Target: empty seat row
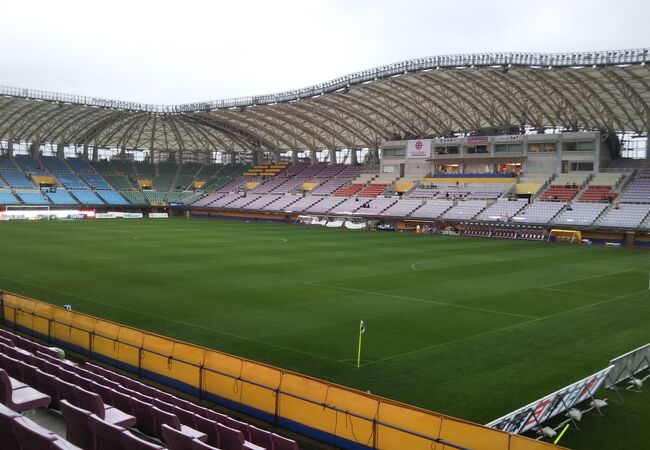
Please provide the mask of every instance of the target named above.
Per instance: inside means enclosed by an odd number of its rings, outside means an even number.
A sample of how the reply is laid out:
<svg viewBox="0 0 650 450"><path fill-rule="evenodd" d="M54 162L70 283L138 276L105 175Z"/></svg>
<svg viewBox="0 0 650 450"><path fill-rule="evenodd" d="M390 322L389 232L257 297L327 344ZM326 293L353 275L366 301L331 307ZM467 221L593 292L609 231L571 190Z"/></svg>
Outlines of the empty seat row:
<svg viewBox="0 0 650 450"><path fill-rule="evenodd" d="M163 424L191 440L207 437L207 443L223 450L233 449L238 450L245 444L247 449L297 450L295 442L157 389L133 379L90 363L80 365L61 358L57 351L0 328L0 367L4 367L8 375L17 376L12 389L24 389L25 385L17 384L23 382L42 391L53 408L63 409L69 406L68 410L81 409L114 427L131 427L135 425L142 433L167 441L163 432ZM240 442L237 446L224 445L224 442ZM174 447L168 443L170 449L186 447ZM174 436L174 431L168 431L169 435Z"/></svg>

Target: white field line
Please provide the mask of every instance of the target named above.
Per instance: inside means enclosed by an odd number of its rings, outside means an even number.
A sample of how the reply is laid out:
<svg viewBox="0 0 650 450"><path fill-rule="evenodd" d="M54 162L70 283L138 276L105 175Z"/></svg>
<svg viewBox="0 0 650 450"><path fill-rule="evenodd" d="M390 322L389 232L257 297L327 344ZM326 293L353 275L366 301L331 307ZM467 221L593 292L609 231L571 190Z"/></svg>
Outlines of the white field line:
<svg viewBox="0 0 650 450"><path fill-rule="evenodd" d="M635 271L632 269L625 270L612 272L583 277L565 281L547 284L545 285L537 286L537 288L542 288L542 289L571 283L586 280L604 277Z"/></svg>
<svg viewBox="0 0 650 450"><path fill-rule="evenodd" d="M422 260L424 261L419 261L414 263L410 266L413 271L418 271L417 266L428 262L434 262L439 260Z"/></svg>
<svg viewBox="0 0 650 450"><path fill-rule="evenodd" d="M496 329L490 330L485 332L472 335L414 350L398 354L393 355L362 364L362 366L365 366L416 354L464 341L488 335L542 321L557 318L569 314L591 308L596 306L614 301L623 299L647 292L646 290L639 291L624 295L612 297L607 299L578 307L547 316L526 321Z"/></svg>
<svg viewBox="0 0 650 450"><path fill-rule="evenodd" d="M178 324L188 328L199 329L230 337L251 342L258 344L312 357L350 366L356 367L356 364L345 363L344 360L339 360L329 357L271 343L264 341L219 330L169 318L148 313L109 303L60 291L44 288L40 286L4 277L0 278L42 290L93 303L121 310L164 321Z"/></svg>
<svg viewBox="0 0 650 450"><path fill-rule="evenodd" d="M360 293L397 299L440 306L487 313L507 316L528 319L538 319L536 317L487 309L466 306L452 303L440 302L435 301L384 293L380 292L362 290L342 287L307 281L302 283L309 285L322 287L344 291Z"/></svg>

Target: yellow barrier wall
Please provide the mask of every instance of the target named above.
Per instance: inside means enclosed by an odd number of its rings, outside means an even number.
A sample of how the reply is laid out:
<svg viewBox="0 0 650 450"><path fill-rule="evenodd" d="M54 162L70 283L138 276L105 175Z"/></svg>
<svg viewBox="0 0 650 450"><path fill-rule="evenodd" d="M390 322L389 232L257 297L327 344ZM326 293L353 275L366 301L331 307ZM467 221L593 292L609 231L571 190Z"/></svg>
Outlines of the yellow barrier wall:
<svg viewBox="0 0 650 450"><path fill-rule="evenodd" d="M119 366L245 412L344 448L356 449L371 448L386 450L415 450L450 449L455 447L434 442L438 439L475 450L545 450L559 447L435 413L316 379L107 321L6 292L2 294L4 319L64 347L68 345L86 355L111 362Z"/></svg>

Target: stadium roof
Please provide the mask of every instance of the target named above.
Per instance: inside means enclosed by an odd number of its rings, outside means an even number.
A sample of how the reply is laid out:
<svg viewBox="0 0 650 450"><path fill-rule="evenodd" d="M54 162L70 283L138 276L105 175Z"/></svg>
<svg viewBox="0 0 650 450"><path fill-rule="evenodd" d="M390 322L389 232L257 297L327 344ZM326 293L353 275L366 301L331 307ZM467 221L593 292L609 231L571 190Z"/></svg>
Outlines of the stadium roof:
<svg viewBox="0 0 650 450"><path fill-rule="evenodd" d="M14 141L43 142L113 148L197 151L245 151L258 148L265 150L355 148L376 147L386 140L431 136L449 136L455 133L468 133L487 128L508 129L515 127L589 129L646 134L650 127L650 48L552 54L506 53L439 56L409 60L347 75L321 84L275 94L166 106L128 102L0 86L0 138Z"/></svg>

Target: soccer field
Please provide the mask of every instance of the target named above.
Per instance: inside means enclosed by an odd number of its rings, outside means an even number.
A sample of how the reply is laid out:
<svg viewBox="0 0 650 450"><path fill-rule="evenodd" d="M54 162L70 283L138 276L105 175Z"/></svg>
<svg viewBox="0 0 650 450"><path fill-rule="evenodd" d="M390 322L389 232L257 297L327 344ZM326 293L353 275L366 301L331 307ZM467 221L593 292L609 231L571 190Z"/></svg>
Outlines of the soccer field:
<svg viewBox="0 0 650 450"><path fill-rule="evenodd" d="M179 220L162 221L1 222L0 288L60 305L69 302L75 310L286 368L447 414L483 423L605 367L609 359L650 341L650 295L648 289L648 251L636 249L596 247L303 227L281 224L232 223ZM356 368L357 336L360 319L366 323L361 369Z"/></svg>

